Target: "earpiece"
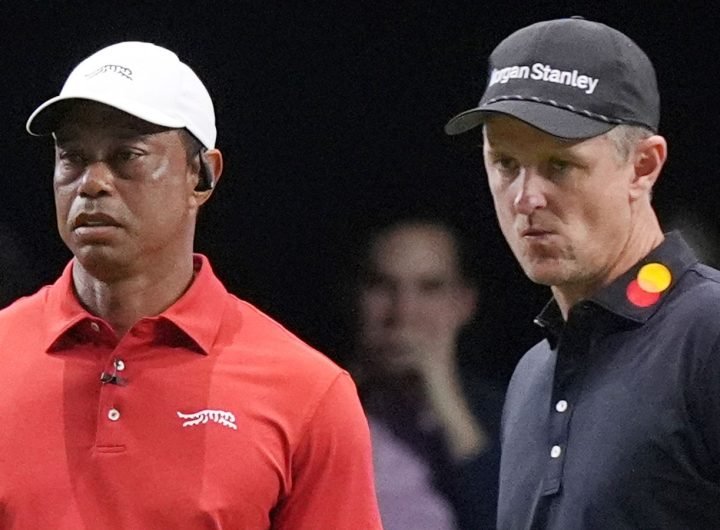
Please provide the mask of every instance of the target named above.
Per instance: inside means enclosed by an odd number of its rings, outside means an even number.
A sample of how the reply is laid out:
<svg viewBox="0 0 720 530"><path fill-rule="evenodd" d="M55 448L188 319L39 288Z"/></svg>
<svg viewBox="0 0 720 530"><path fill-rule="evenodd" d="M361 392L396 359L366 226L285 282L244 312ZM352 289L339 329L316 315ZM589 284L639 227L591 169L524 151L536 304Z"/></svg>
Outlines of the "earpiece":
<svg viewBox="0 0 720 530"><path fill-rule="evenodd" d="M195 191L209 191L213 189L214 185L212 170L205 157L205 148L198 153L200 165L199 172L199 179Z"/></svg>

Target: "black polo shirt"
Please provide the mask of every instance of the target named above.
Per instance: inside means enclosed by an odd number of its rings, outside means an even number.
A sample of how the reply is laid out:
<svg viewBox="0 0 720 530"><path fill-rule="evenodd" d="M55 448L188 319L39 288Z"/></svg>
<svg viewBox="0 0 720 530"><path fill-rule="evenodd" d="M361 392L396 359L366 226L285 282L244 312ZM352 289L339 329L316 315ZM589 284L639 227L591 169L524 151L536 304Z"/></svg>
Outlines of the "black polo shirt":
<svg viewBox="0 0 720 530"><path fill-rule="evenodd" d="M590 299L574 304L565 323L556 304L552 300L536 320L547 332L547 338L526 353L516 368L507 395L503 419L498 526L500 530L541 529L720 529L720 272L699 263L678 233L669 233L663 243L624 275ZM669 286L645 299L636 297L638 272L649 263L668 273Z"/></svg>

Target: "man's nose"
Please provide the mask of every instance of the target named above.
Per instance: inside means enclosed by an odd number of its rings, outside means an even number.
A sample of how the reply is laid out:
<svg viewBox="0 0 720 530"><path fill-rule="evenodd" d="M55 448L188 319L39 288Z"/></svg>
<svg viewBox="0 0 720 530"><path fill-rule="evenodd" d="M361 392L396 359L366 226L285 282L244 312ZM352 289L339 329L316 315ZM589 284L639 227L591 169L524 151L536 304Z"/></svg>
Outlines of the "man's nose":
<svg viewBox="0 0 720 530"><path fill-rule="evenodd" d="M112 183L113 177L111 169L103 160L93 161L88 162L83 171L81 178L79 192L81 195L92 196L97 196L105 193L109 193L112 187Z"/></svg>
<svg viewBox="0 0 720 530"><path fill-rule="evenodd" d="M537 171L531 168L522 168L518 176L515 181L516 189L513 204L517 212L524 215L529 215L538 209L546 206L546 200L544 192L544 179Z"/></svg>

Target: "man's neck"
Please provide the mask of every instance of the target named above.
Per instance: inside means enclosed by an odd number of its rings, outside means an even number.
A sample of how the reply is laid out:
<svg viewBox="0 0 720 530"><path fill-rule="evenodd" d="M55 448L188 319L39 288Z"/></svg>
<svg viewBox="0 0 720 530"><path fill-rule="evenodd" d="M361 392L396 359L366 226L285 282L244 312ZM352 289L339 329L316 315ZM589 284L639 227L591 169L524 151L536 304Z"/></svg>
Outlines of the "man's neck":
<svg viewBox="0 0 720 530"><path fill-rule="evenodd" d="M581 300L590 298L598 291L607 286L631 268L654 249L661 244L664 239L664 235L654 215L651 224L643 229L634 230L630 235L620 254L610 269L601 276L590 282L579 284L552 286L553 295L561 311L564 320L567 320L569 311L573 305Z"/></svg>
<svg viewBox="0 0 720 530"><path fill-rule="evenodd" d="M81 303L89 312L102 318L111 325L119 339L137 322L142 318L159 314L173 304L187 289L192 282L194 274L192 257L171 267L146 268L141 272L105 280L94 276L76 260L73 265L73 281L76 293Z"/></svg>

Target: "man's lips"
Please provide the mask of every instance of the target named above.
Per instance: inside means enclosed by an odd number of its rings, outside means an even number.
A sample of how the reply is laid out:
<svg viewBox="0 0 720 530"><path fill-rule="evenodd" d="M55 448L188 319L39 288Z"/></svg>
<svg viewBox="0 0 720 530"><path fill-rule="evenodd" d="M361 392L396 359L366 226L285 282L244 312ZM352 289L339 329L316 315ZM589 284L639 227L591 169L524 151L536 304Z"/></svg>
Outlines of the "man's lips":
<svg viewBox="0 0 720 530"><path fill-rule="evenodd" d="M553 234L553 232L548 230L538 229L540 228L526 228L519 233L522 238L538 238L548 236Z"/></svg>
<svg viewBox="0 0 720 530"><path fill-rule="evenodd" d="M112 216L102 213L80 213L74 220L73 225L73 229L83 228L104 227L118 227L121 225Z"/></svg>

